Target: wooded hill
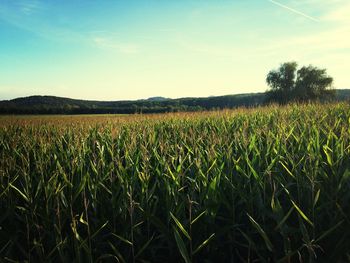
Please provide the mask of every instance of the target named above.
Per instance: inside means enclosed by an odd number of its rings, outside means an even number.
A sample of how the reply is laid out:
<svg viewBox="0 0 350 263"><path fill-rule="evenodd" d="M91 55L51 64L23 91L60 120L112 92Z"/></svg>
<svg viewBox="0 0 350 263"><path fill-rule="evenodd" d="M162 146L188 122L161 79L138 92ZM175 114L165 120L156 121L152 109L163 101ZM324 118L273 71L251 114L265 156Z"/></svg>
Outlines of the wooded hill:
<svg viewBox="0 0 350 263"><path fill-rule="evenodd" d="M252 107L262 105L266 102L266 93L248 93L246 94L231 95L200 98L189 98L169 99L161 97L155 97L144 100L124 101L104 101L82 100L59 97L51 96L32 96L0 101L0 114L109 114L154 113L185 111L193 111L243 107ZM335 101L350 101L350 89L337 89Z"/></svg>

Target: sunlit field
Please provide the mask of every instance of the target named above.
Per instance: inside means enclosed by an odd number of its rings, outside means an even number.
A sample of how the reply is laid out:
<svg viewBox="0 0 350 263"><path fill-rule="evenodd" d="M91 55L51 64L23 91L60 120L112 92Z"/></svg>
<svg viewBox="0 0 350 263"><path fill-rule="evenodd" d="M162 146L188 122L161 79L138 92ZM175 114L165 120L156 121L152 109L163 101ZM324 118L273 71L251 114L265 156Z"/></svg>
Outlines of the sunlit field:
<svg viewBox="0 0 350 263"><path fill-rule="evenodd" d="M0 259L8 262L260 262L348 262L350 258L350 105L346 104L272 106L259 108L193 113L177 113L146 115L0 116Z"/></svg>

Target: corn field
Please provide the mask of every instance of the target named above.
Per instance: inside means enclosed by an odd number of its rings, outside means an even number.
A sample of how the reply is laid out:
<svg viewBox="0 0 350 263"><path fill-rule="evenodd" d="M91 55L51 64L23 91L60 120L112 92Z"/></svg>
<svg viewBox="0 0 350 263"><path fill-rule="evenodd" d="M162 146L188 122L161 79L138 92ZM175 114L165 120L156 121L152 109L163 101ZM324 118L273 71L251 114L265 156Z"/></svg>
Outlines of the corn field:
<svg viewBox="0 0 350 263"><path fill-rule="evenodd" d="M175 113L158 115L48 116L0 116L0 262L9 262L350 262L350 105L346 104L272 106L257 108L195 113Z"/></svg>

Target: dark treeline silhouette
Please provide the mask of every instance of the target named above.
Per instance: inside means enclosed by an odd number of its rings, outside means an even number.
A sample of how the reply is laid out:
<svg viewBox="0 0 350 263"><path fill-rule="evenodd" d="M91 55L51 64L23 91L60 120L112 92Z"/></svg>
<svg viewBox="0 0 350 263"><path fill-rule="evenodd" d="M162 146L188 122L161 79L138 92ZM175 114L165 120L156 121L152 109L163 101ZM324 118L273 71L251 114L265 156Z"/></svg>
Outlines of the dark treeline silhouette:
<svg viewBox="0 0 350 263"><path fill-rule="evenodd" d="M213 97L201 98L162 99L141 100L131 101L100 101L80 100L50 96L33 96L4 101L0 101L0 114L124 114L147 113L154 113L177 112L190 111L211 110L228 108L247 107L253 107L266 104L270 102L269 92L265 93L254 93ZM350 101L350 90L345 89L343 90L335 90L335 96L334 100L339 101Z"/></svg>
<svg viewBox="0 0 350 263"><path fill-rule="evenodd" d="M0 102L0 114L122 114L145 113L160 113L169 112L192 111L208 110L228 108L245 107L250 107L263 104L266 98L264 93L254 93L250 94L231 95L214 97L202 98L158 99L130 101L99 101L79 100L50 96L33 96Z"/></svg>

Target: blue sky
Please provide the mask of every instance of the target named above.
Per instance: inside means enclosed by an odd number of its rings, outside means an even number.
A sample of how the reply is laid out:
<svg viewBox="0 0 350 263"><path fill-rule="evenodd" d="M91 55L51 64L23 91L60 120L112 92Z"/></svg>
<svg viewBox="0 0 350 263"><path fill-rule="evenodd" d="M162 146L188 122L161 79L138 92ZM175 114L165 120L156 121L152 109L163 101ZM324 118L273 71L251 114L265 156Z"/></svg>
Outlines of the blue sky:
<svg viewBox="0 0 350 263"><path fill-rule="evenodd" d="M335 78L335 88L349 88L350 52L350 1L346 0L166 0L118 0L114 1L64 0L0 0L0 100L31 95L52 95L76 98L110 100L147 98L153 96L177 97L221 95L263 91L267 89L265 78L269 70L277 68L281 62L296 61L301 65L314 65L325 69Z"/></svg>

